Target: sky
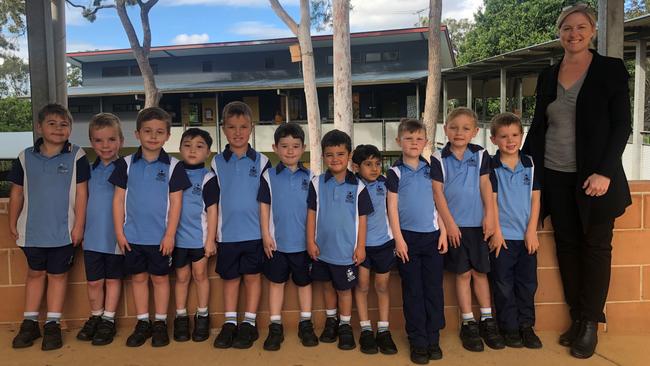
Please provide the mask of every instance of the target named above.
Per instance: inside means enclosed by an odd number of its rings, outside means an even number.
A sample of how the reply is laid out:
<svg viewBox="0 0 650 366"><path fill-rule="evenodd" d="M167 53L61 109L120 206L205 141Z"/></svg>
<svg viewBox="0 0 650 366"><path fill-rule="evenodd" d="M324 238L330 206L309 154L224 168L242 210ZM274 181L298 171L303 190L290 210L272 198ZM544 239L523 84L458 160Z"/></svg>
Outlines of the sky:
<svg viewBox="0 0 650 366"><path fill-rule="evenodd" d="M267 0L161 0L152 9L150 15L152 34L152 45L156 46L182 44L279 38L292 36L288 29L272 10ZM129 44L118 17L114 9L104 9L98 12L96 21L92 24L82 17L80 9L66 5L66 36L67 52L124 48L128 48ZM353 9L350 15L351 32L413 27L418 21L418 12L424 14L428 13L429 0L351 0ZM482 4L482 0L443 0L443 18L473 18L473 13L477 11ZM299 0L279 0L290 14L298 21L299 11ZM27 52L26 39L18 39L20 57L26 58ZM135 28L139 29L139 14L134 6L130 12ZM73 0L79 4L88 4L91 0Z"/></svg>

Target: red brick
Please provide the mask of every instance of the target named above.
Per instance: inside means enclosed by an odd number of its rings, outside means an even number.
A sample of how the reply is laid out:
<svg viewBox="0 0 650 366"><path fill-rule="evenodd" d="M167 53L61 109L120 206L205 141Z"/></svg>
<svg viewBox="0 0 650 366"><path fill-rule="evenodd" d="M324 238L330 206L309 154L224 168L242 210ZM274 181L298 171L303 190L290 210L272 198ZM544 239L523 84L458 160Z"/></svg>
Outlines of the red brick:
<svg viewBox="0 0 650 366"><path fill-rule="evenodd" d="M538 269L538 287L535 298L535 303L549 303L564 302L563 289L559 269Z"/></svg>
<svg viewBox="0 0 650 366"><path fill-rule="evenodd" d="M0 214L0 248L17 248L16 243L10 235L9 231L8 218L6 214Z"/></svg>
<svg viewBox="0 0 650 366"><path fill-rule="evenodd" d="M650 230L637 230L633 231L620 231L614 232L612 260L612 264L617 265L642 264L650 264L650 241Z"/></svg>
<svg viewBox="0 0 650 366"><path fill-rule="evenodd" d="M24 254L20 248L11 249L9 254L10 258L11 284L24 284L27 274L28 268L26 259Z"/></svg>
<svg viewBox="0 0 650 366"><path fill-rule="evenodd" d="M24 308L24 286L9 286L0 288L0 293L2 298L9 301L0 301L0 322L20 322L23 316Z"/></svg>
<svg viewBox="0 0 650 366"><path fill-rule="evenodd" d="M537 254L538 267L546 267L557 268L558 266L556 254L556 248L553 233L539 233L538 236L540 245Z"/></svg>
<svg viewBox="0 0 650 366"><path fill-rule="evenodd" d="M626 229L641 228L642 224L642 207L643 203L641 194L632 194L632 205L627 207L624 214L616 219L615 224L615 229Z"/></svg>
<svg viewBox="0 0 650 366"><path fill-rule="evenodd" d="M86 279L84 259L83 250L81 246L75 248L73 265L70 271L69 270L68 281L74 283L85 283Z"/></svg>
<svg viewBox="0 0 650 366"><path fill-rule="evenodd" d="M0 285L6 285L10 284L10 276L9 272L11 267L10 268L9 259L9 250L0 250Z"/></svg>
<svg viewBox="0 0 650 366"><path fill-rule="evenodd" d="M457 295L456 288L456 280L455 282L456 277L454 273L444 272L443 282L444 302L446 306L454 306L458 305Z"/></svg>
<svg viewBox="0 0 650 366"><path fill-rule="evenodd" d="M550 331L563 332L568 328L571 322L567 305L563 303L561 304L543 304L535 306L536 316L536 323L535 328L540 331Z"/></svg>
<svg viewBox="0 0 650 366"><path fill-rule="evenodd" d="M608 303L606 312L607 316L607 331L613 333L647 333L650 326L650 302L633 302L631 303Z"/></svg>
<svg viewBox="0 0 650 366"><path fill-rule="evenodd" d="M66 296L66 300L64 307L63 318L70 319L83 319L88 317L90 312L90 307L85 284L69 284L67 287Z"/></svg>
<svg viewBox="0 0 650 366"><path fill-rule="evenodd" d="M642 271L643 275L642 280L643 287L642 292L642 299L645 300L650 300L650 266L643 266Z"/></svg>
<svg viewBox="0 0 650 366"><path fill-rule="evenodd" d="M608 296L608 301L619 301L640 300L640 286L640 275L641 267L613 267L611 273L611 277Z"/></svg>
<svg viewBox="0 0 650 366"><path fill-rule="evenodd" d="M629 183L631 192L646 192L646 193L650 192L650 180L638 180L634 181L630 181Z"/></svg>
<svg viewBox="0 0 650 366"><path fill-rule="evenodd" d="M644 228L646 229L650 229L650 194L644 194L643 206L644 214Z"/></svg>

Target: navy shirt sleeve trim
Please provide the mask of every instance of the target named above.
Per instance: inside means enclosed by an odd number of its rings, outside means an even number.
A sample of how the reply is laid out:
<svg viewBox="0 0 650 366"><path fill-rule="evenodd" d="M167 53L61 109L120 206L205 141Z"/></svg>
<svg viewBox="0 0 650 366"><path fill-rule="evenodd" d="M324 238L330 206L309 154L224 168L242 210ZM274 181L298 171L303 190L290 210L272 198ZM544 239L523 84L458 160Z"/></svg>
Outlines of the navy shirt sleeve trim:
<svg viewBox="0 0 650 366"><path fill-rule="evenodd" d="M313 182L310 182L308 195L307 198L307 202L308 208L312 210L317 211L317 193L315 189L314 184Z"/></svg>
<svg viewBox="0 0 650 366"><path fill-rule="evenodd" d="M431 156L430 169L430 178L435 181L442 183L444 183L444 176L442 164L440 154L435 154Z"/></svg>
<svg viewBox="0 0 650 366"><path fill-rule="evenodd" d="M24 185L24 170L21 162L19 158L17 158L12 162L12 166L10 171L6 179L14 184L22 186Z"/></svg>
<svg viewBox="0 0 650 366"><path fill-rule="evenodd" d="M374 210L369 193L366 187L364 187L359 194L358 199L358 210L359 216L363 216L371 214Z"/></svg>
<svg viewBox="0 0 650 366"><path fill-rule="evenodd" d="M127 166L126 162L123 157L115 161L115 167L113 172L109 178L110 183L123 189L127 189L128 177Z"/></svg>
<svg viewBox="0 0 650 366"><path fill-rule="evenodd" d="M79 158L76 162L76 183L82 183L88 181L90 178L90 164L88 160L85 154Z"/></svg>
<svg viewBox="0 0 650 366"><path fill-rule="evenodd" d="M213 176L204 184L202 193L204 202L206 209L214 204L218 204L219 200L219 191L216 176Z"/></svg>
<svg viewBox="0 0 650 366"><path fill-rule="evenodd" d="M386 174L386 178L385 185L388 190L393 193L397 193L398 192L399 184L399 179L397 175L393 170L393 168L390 168Z"/></svg>
<svg viewBox="0 0 650 366"><path fill-rule="evenodd" d="M270 205L272 200L269 181L266 179L269 179L269 172L265 171L262 175L260 179L260 185L258 190L257 201L263 203Z"/></svg>
<svg viewBox="0 0 650 366"><path fill-rule="evenodd" d="M192 186L192 184L188 177L186 172L182 164L177 163L174 168L169 181L169 189L170 193L184 190Z"/></svg>
<svg viewBox="0 0 650 366"><path fill-rule="evenodd" d="M480 176L488 174L490 174L491 168L491 158L487 150L483 150L482 155L480 170Z"/></svg>

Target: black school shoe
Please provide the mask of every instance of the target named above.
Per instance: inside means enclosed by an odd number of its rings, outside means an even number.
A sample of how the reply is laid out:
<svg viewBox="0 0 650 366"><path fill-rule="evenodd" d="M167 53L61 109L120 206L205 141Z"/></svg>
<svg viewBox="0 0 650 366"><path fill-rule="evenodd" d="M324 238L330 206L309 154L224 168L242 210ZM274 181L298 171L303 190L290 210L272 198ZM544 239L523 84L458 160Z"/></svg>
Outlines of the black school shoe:
<svg viewBox="0 0 650 366"><path fill-rule="evenodd" d="M336 342L338 334L339 326L339 322L338 318L334 317L327 317L324 328L319 338L320 341L326 343L332 343Z"/></svg>
<svg viewBox="0 0 650 366"><path fill-rule="evenodd" d="M232 323L224 323L222 327L213 344L214 348L221 348L223 349L232 347L233 341L237 333L237 325Z"/></svg>
<svg viewBox="0 0 650 366"><path fill-rule="evenodd" d="M263 348L268 351L275 351L279 350L283 341L284 341L283 328L282 324L276 323L269 323L269 332L267 337L263 345Z"/></svg>
<svg viewBox="0 0 650 366"><path fill-rule="evenodd" d="M506 346L512 348L521 348L524 346L522 338L520 333L519 330L503 330L502 333Z"/></svg>
<svg viewBox="0 0 650 366"><path fill-rule="evenodd" d="M463 347L467 350L474 352L483 352L484 348L479 332L479 328L478 324L474 321L470 321L467 323L461 325L460 336L462 343Z"/></svg>
<svg viewBox="0 0 650 366"><path fill-rule="evenodd" d="M397 353L397 348L392 338L390 331L385 331L381 332L377 332L375 340L380 352L383 354L390 355Z"/></svg>
<svg viewBox="0 0 650 366"><path fill-rule="evenodd" d="M595 321L583 320L580 332L574 340L571 346L570 352L572 356L582 359L590 358L594 354L598 341L597 333L598 331L598 322Z"/></svg>
<svg viewBox="0 0 650 366"><path fill-rule="evenodd" d="M195 342L200 342L204 341L208 339L210 334L210 321L209 316L199 316L197 314L194 318L194 328L192 334L192 340Z"/></svg>
<svg viewBox="0 0 650 366"><path fill-rule="evenodd" d="M174 326L173 337L175 341L180 342L190 341L190 323L189 316L179 316L174 319Z"/></svg>
<svg viewBox="0 0 650 366"><path fill-rule="evenodd" d="M101 316L91 316L85 323L82 328L78 333L76 337L78 340L85 341L91 341L93 338L96 331L97 327L101 321Z"/></svg>
<svg viewBox="0 0 650 366"><path fill-rule="evenodd" d="M300 322L298 328L298 336L301 341L302 345L306 347L312 347L317 346L319 342L318 338L315 334L313 324L310 320L304 320Z"/></svg>
<svg viewBox="0 0 650 366"><path fill-rule="evenodd" d="M42 350L46 351L61 348L63 344L61 331L60 324L54 321L50 321L45 323L44 328L42 344Z"/></svg>
<svg viewBox="0 0 650 366"><path fill-rule="evenodd" d="M428 364L430 359L429 352L427 348L423 348L415 347L411 346L410 355L410 360L415 364Z"/></svg>
<svg viewBox="0 0 650 366"><path fill-rule="evenodd" d="M144 344L148 338L152 337L152 327L150 321L146 320L138 320L138 321L133 332L127 339L126 345L129 347L138 347Z"/></svg>
<svg viewBox="0 0 650 366"><path fill-rule="evenodd" d="M428 350L429 360L438 360L442 359L443 355L443 353L438 343L430 346Z"/></svg>
<svg viewBox="0 0 650 366"><path fill-rule="evenodd" d="M116 333L115 323L105 319L102 319L98 325L96 331L92 340L92 345L106 345L112 343L113 340Z"/></svg>
<svg viewBox="0 0 650 366"><path fill-rule="evenodd" d="M487 346L491 348L496 350L505 348L505 343L503 338L499 332L495 318L488 318L479 322L479 333L482 338Z"/></svg>
<svg viewBox="0 0 650 366"><path fill-rule="evenodd" d="M257 327L247 322L242 322L237 329L237 333L232 343L233 348L241 349L245 349L250 348L259 337Z"/></svg>
<svg viewBox="0 0 650 366"><path fill-rule="evenodd" d="M582 320L574 320L570 327L567 331L560 335L559 340L560 345L567 347L570 347L575 339L579 334L582 327Z"/></svg>
<svg viewBox="0 0 650 366"><path fill-rule="evenodd" d="M521 327L520 331L523 344L526 348L533 349L537 349L542 348L542 343L539 337L535 333L532 327L528 326L524 327Z"/></svg>
<svg viewBox="0 0 650 366"><path fill-rule="evenodd" d="M157 320L153 322L152 331L152 340L151 345L154 347L162 347L168 345L170 342L167 325L166 321L161 320Z"/></svg>
<svg viewBox="0 0 650 366"><path fill-rule="evenodd" d="M343 324L338 326L338 348L342 350L351 350L357 347L356 345L352 328L350 324Z"/></svg>
<svg viewBox="0 0 650 366"><path fill-rule="evenodd" d="M378 346L373 333L371 330L363 330L360 335L359 342L361 352L365 354L374 354L378 353Z"/></svg>
<svg viewBox="0 0 650 366"><path fill-rule="evenodd" d="M14 338L12 342L12 347L16 349L29 347L32 346L35 340L41 337L41 335L38 322L33 320L25 319L22 323L19 330L18 334Z"/></svg>

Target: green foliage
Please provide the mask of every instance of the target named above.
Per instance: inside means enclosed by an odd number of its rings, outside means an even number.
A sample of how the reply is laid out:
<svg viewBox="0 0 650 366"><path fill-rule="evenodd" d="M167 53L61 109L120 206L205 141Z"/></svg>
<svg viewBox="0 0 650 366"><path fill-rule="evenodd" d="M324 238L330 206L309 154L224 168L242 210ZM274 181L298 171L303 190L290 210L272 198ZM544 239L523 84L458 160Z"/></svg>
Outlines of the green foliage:
<svg viewBox="0 0 650 366"><path fill-rule="evenodd" d="M74 87L81 86L82 84L82 69L79 67L72 65L68 64L67 69L67 83L68 87Z"/></svg>
<svg viewBox="0 0 650 366"><path fill-rule="evenodd" d="M24 18L25 0L0 0L0 53L3 54L8 50L16 50L15 41L10 38L19 36L23 34L25 30L25 22Z"/></svg>
<svg viewBox="0 0 650 366"><path fill-rule="evenodd" d="M328 28L331 28L332 20L332 0L311 0L311 6L310 10L311 14L311 21L312 27L318 31L322 31Z"/></svg>
<svg viewBox="0 0 650 366"><path fill-rule="evenodd" d="M475 25L471 20L464 18L460 19L448 18L441 21L446 25L448 29L452 43L453 50L456 57L458 57L459 51L459 45L464 44L468 34L474 29ZM428 24L428 17L426 21Z"/></svg>
<svg viewBox="0 0 650 366"><path fill-rule="evenodd" d="M32 118L31 101L27 99L12 97L8 97L0 99L0 132L7 132L32 131Z"/></svg>
<svg viewBox="0 0 650 366"><path fill-rule="evenodd" d="M2 64L0 64L0 97L13 96L24 96L28 94L29 68L27 64L19 57L7 54L2 59Z"/></svg>

